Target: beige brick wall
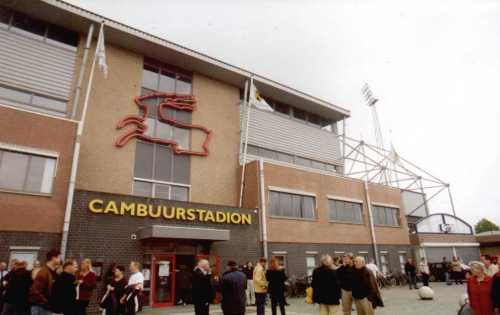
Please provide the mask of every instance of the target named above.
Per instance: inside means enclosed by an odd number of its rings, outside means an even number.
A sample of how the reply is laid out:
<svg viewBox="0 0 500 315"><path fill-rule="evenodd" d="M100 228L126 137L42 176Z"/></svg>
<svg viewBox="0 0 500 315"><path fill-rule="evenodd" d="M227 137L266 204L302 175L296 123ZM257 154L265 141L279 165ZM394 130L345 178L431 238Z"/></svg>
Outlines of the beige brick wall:
<svg viewBox="0 0 500 315"><path fill-rule="evenodd" d="M367 205L364 190L364 182L357 180L334 176L330 176L267 163L265 163L264 170L265 176L266 200L268 196L267 187L271 186L307 192L316 194L317 220L290 219L270 217L268 221L268 237L270 242L324 243L367 244L372 243L370 231ZM328 196L334 196L363 201L364 224L353 224L329 222L329 213ZM409 245L409 239L406 221L402 216L401 221L401 227L376 227L376 233L377 243L391 245ZM401 202L398 190L382 186L373 186L369 185L372 202L388 204L399 206ZM255 199L258 201L258 194Z"/></svg>
<svg viewBox="0 0 500 315"><path fill-rule="evenodd" d="M137 114L138 109L133 100L140 92L142 77L143 59L140 55L109 45L106 49L109 72L106 79L100 70L96 70L82 141L80 160L77 179L77 188L80 189L113 193L130 194L132 190L132 185L135 149L135 140L130 141L125 147L117 148L114 144L117 137L123 133L124 129L117 131L116 126L117 122L126 115ZM93 58L91 52L89 59Z"/></svg>
<svg viewBox="0 0 500 315"><path fill-rule="evenodd" d="M209 147L210 152L207 157L200 157L192 156L191 161L191 201L196 202L236 206L238 202L239 186L239 166L238 160L240 136L239 115L239 89L204 76L195 74L193 78L193 93L197 100L197 110L192 113L192 123L201 125L213 131L213 137ZM199 149L203 133L192 132L192 145Z"/></svg>

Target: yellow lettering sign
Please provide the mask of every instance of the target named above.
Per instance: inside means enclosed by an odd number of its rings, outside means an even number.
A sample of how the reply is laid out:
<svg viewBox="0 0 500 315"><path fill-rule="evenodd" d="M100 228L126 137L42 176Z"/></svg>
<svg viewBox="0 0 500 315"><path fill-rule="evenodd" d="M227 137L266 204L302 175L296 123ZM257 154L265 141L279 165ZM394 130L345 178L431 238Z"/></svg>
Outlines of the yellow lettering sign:
<svg viewBox="0 0 500 315"><path fill-rule="evenodd" d="M94 213L102 213L103 211L102 207L104 202L100 199L94 199L89 202L89 210Z"/></svg>
<svg viewBox="0 0 500 315"><path fill-rule="evenodd" d="M156 218L162 218L166 220L173 220L194 221L209 222L223 224L235 224L252 225L252 214L243 214L235 212L215 211L203 209L199 209L176 207L169 207L162 205L158 205L139 203L131 203L123 201L118 202L113 200L105 202L103 199L94 199L89 201L88 208L90 212L98 214L112 214L124 216L132 216Z"/></svg>

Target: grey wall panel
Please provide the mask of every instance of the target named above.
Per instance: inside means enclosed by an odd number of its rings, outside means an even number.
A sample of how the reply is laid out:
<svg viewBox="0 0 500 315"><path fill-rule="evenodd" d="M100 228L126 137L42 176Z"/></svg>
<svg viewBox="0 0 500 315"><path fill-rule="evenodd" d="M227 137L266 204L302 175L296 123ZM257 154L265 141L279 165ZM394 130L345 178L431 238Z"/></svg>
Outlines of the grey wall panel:
<svg viewBox="0 0 500 315"><path fill-rule="evenodd" d="M248 143L260 147L291 154L319 161L336 164L342 163L339 142L335 134L322 130L316 127L307 125L298 121L293 120L287 117L283 117L277 114L252 108L250 116L249 136Z"/></svg>
<svg viewBox="0 0 500 315"><path fill-rule="evenodd" d="M425 200L425 196L424 194L406 190L402 190L401 194L403 206L405 211L405 214L408 215L413 211L412 216L424 217L428 215L424 202Z"/></svg>
<svg viewBox="0 0 500 315"><path fill-rule="evenodd" d="M466 264L467 264L472 261L478 261L480 257L480 254L479 247L455 247L456 253L459 258Z"/></svg>
<svg viewBox="0 0 500 315"><path fill-rule="evenodd" d="M41 40L31 38L8 31L0 28L0 83L9 86L60 99L67 100L69 97L75 70L76 56L76 49L66 48L43 42Z"/></svg>
<svg viewBox="0 0 500 315"><path fill-rule="evenodd" d="M426 247L425 250L428 263L437 263L441 262L443 257L446 257L448 261L451 261L453 256L453 248L451 247Z"/></svg>

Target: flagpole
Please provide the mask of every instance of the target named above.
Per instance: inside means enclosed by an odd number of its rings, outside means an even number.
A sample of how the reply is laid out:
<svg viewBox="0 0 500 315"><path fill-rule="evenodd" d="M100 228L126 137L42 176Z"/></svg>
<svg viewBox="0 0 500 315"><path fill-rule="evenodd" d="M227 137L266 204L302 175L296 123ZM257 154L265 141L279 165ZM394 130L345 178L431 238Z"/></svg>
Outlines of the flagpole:
<svg viewBox="0 0 500 315"><path fill-rule="evenodd" d="M93 58L83 106L80 120L78 122L71 169L71 172L68 189L63 228L60 251L63 258L65 257L67 247L69 232L69 227L71 218L74 193L76 184L76 180L81 144L81 140L84 128L84 125L88 107L93 81L99 46L99 38L103 32L104 22L102 22L100 28L98 40ZM92 34L89 35L91 38Z"/></svg>
<svg viewBox="0 0 500 315"><path fill-rule="evenodd" d="M243 197L244 183L245 179L246 161L248 144L248 137L250 120L251 106L251 101L250 103L251 95L254 91L253 84L253 76L251 76L250 79L249 90L249 94L247 97L246 107L247 107L246 115L245 137L243 151L242 171L241 176L240 186L239 207L241 208L242 207Z"/></svg>

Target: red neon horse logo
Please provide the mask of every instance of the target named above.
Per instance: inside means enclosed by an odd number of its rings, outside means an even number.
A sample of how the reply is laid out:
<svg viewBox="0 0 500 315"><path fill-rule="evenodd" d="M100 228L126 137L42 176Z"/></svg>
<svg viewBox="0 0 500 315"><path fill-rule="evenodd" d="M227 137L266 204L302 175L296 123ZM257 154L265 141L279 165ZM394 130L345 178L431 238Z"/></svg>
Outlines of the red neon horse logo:
<svg viewBox="0 0 500 315"><path fill-rule="evenodd" d="M143 116L135 115L127 115L119 121L116 128L121 129L128 125L136 125L135 129L126 132L116 140L115 145L121 147L127 144L131 139L135 138L154 143L171 146L175 154L180 154L202 156L207 156L209 153L208 146L213 134L212 131L202 126L184 123L178 121L166 114L166 108L171 108L179 110L193 112L196 108L196 101L194 97L190 95L181 95L173 93L153 93L143 96L135 97L134 100L137 105L143 112ZM199 130L206 134L205 139L202 144L202 151L192 151L181 147L178 142L172 139L165 139L149 136L145 134L148 127L146 123L146 118L148 115L148 106L143 101L158 98L164 98L157 107L157 116L160 121L179 128Z"/></svg>

